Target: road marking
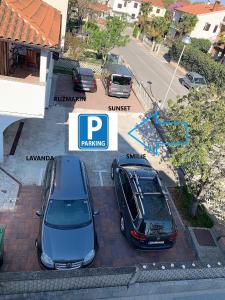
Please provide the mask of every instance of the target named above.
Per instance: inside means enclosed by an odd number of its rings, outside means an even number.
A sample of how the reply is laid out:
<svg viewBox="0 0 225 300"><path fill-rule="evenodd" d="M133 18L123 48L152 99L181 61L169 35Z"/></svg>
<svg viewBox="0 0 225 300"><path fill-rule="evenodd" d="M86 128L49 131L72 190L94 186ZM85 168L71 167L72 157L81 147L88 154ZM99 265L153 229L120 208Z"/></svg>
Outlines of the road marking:
<svg viewBox="0 0 225 300"><path fill-rule="evenodd" d="M99 171L100 185L103 186L103 180L101 171Z"/></svg>
<svg viewBox="0 0 225 300"><path fill-rule="evenodd" d="M39 179L38 184L40 186L42 186L44 173L44 168L41 168L40 171Z"/></svg>

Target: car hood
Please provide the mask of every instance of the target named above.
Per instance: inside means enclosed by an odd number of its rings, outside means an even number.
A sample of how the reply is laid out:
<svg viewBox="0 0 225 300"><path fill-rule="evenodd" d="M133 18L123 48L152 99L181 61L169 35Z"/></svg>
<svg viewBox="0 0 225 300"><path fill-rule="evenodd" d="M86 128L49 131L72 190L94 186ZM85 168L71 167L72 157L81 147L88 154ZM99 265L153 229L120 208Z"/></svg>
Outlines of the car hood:
<svg viewBox="0 0 225 300"><path fill-rule="evenodd" d="M42 240L42 251L48 255L53 261L60 261L58 262L66 261L70 261L83 260L88 253L95 248L94 242L95 238L94 237L94 233L93 222L89 225L81 228L67 229L58 229L43 225Z"/></svg>

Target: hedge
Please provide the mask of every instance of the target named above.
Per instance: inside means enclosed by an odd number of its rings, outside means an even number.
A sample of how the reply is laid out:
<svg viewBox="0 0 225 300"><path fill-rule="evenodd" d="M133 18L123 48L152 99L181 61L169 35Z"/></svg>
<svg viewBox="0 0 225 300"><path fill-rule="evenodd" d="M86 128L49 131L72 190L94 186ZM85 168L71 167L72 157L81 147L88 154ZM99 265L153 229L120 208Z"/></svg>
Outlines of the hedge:
<svg viewBox="0 0 225 300"><path fill-rule="evenodd" d="M133 32L133 37L137 38L140 31L140 28L137 26L135 26Z"/></svg>
<svg viewBox="0 0 225 300"><path fill-rule="evenodd" d="M191 41L191 46L195 48L197 48L203 52L205 53L209 53L208 52L211 46L211 44L210 40L201 38L192 38Z"/></svg>
<svg viewBox="0 0 225 300"><path fill-rule="evenodd" d="M191 46L187 46L182 57L181 64L184 68L190 71L196 72L205 77L206 81L209 83L215 83L215 85L222 88L225 84L225 67L224 65L214 61L209 54L204 53L198 49ZM183 46L182 42L178 41L179 42L174 43L170 49L170 55L173 60L178 61L180 54L182 50Z"/></svg>

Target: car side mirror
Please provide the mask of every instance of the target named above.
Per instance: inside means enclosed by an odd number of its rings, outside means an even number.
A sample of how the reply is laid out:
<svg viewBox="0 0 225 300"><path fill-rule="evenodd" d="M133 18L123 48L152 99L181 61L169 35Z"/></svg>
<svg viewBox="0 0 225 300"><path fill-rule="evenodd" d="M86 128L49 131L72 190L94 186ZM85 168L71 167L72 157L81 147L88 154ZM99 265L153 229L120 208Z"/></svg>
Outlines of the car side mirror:
<svg viewBox="0 0 225 300"><path fill-rule="evenodd" d="M39 211L36 211L36 216L41 217L42 215L43 214Z"/></svg>
<svg viewBox="0 0 225 300"><path fill-rule="evenodd" d="M95 210L93 213L93 216L97 216L101 213L100 212L99 210Z"/></svg>

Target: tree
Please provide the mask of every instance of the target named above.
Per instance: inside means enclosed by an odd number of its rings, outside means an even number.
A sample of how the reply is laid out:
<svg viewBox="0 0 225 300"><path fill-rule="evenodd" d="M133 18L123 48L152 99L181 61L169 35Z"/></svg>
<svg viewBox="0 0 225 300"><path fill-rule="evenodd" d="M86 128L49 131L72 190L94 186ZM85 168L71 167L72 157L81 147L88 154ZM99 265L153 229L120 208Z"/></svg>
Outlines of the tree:
<svg viewBox="0 0 225 300"><path fill-rule="evenodd" d="M79 26L82 24L83 19L87 16L90 4L93 3L93 0L69 0L68 11L68 21L69 27L72 22L73 24L73 20L75 20Z"/></svg>
<svg viewBox="0 0 225 300"><path fill-rule="evenodd" d="M195 15L184 13L186 14L183 14L179 22L176 22L176 28L180 33L181 36L185 36L183 35L190 33L195 27L198 20L197 16Z"/></svg>
<svg viewBox="0 0 225 300"><path fill-rule="evenodd" d="M86 31L88 35L88 38L87 43L88 47L94 50L103 55L103 58L105 58L106 54L115 47L125 46L126 44L129 40L128 36L124 36L123 33L126 26L125 22L121 21L119 17L114 17L114 18L107 20L105 28L101 28L97 26L94 24L89 24L87 27Z"/></svg>
<svg viewBox="0 0 225 300"><path fill-rule="evenodd" d="M79 60L83 52L86 47L86 42L83 38L75 36L72 34L68 32L67 34L66 32L65 43L65 50L68 51L68 56L73 59L78 60Z"/></svg>
<svg viewBox="0 0 225 300"><path fill-rule="evenodd" d="M181 167L185 170L187 183L194 197L192 213L195 217L199 202L209 199L215 203L223 198L225 202L225 195L224 191L225 185L225 125L224 121L225 109L225 91L214 86L207 86L209 87L196 90L192 90L189 94L181 98L175 103L171 103L166 116L171 120L182 121L188 122L189 126L189 144L184 147L179 147L173 148L170 157L172 164L176 167ZM181 140L183 139L183 132L180 127L173 127L169 126L168 130L170 138L176 137Z"/></svg>
<svg viewBox="0 0 225 300"><path fill-rule="evenodd" d="M151 3L149 2L144 2L140 4L142 5L141 6L139 14L139 21L141 32L143 31L146 23L148 21L149 15L153 8Z"/></svg>

